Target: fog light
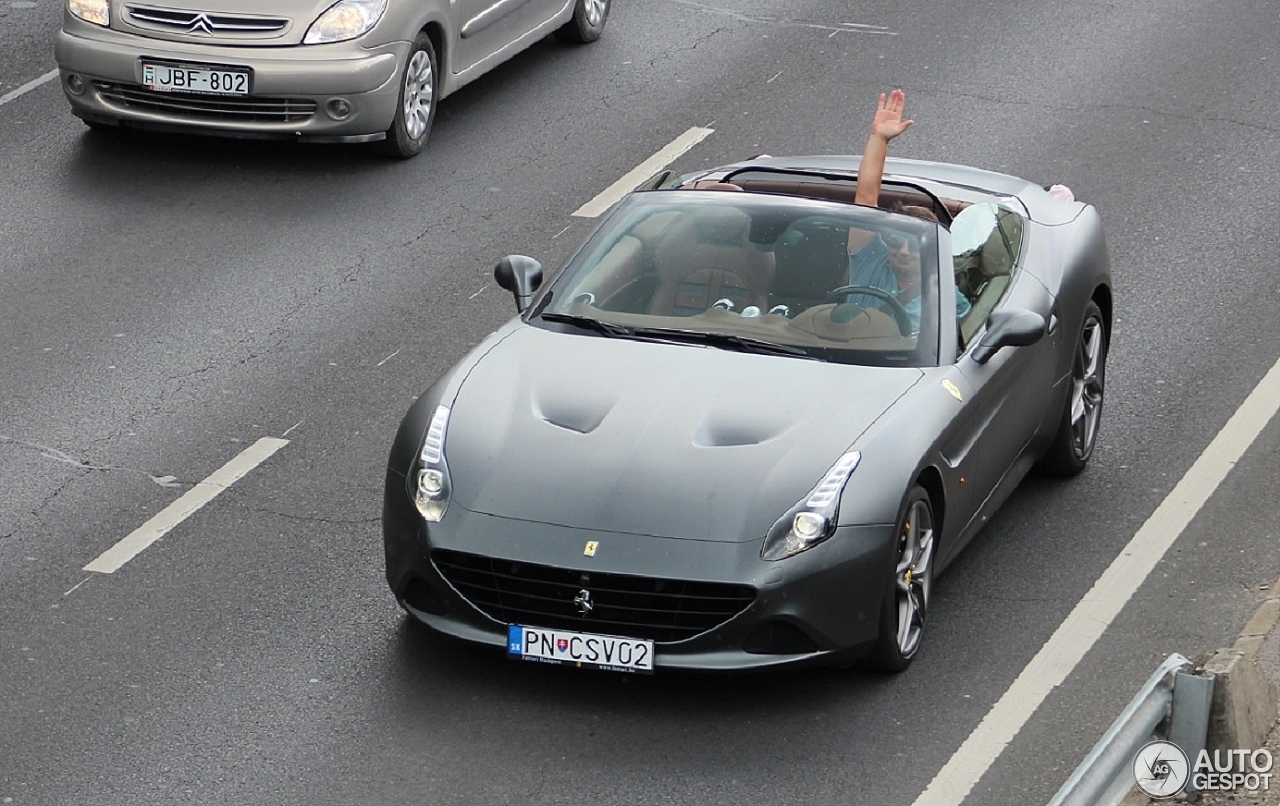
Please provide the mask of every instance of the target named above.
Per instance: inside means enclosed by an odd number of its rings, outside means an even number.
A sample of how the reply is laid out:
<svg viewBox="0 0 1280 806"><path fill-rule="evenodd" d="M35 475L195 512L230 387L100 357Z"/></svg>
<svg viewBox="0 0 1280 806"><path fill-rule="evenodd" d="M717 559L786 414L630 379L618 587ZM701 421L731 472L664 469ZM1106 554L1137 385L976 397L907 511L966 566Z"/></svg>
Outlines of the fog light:
<svg viewBox="0 0 1280 806"><path fill-rule="evenodd" d="M77 74L68 74L65 81L66 88L72 94L78 96L83 95L85 91L85 83L81 76Z"/></svg>
<svg viewBox="0 0 1280 806"><path fill-rule="evenodd" d="M344 120L350 116L352 110L350 104L345 99L338 98L328 100L325 106L326 112L330 118L336 121Z"/></svg>

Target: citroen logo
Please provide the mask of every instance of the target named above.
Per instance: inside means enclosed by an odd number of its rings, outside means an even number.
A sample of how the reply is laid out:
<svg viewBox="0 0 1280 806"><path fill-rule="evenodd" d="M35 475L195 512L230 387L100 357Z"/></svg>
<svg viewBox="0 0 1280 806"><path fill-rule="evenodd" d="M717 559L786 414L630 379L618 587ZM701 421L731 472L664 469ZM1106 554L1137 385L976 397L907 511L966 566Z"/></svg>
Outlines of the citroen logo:
<svg viewBox="0 0 1280 806"><path fill-rule="evenodd" d="M209 36L213 36L213 24L206 14L200 13L189 25L186 32L190 34L199 33Z"/></svg>
<svg viewBox="0 0 1280 806"><path fill-rule="evenodd" d="M593 610L594 606L590 591L583 589L579 591L573 602L578 609L581 616L585 617Z"/></svg>

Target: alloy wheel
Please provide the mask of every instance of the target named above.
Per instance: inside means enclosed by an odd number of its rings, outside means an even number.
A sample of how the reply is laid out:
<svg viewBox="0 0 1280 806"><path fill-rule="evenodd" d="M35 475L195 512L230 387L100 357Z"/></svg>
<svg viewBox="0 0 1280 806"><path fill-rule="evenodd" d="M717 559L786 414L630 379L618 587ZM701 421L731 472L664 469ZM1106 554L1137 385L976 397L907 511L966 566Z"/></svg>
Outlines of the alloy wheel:
<svg viewBox="0 0 1280 806"><path fill-rule="evenodd" d="M592 27L596 27L600 25L604 16L608 0L585 0L585 13L587 21Z"/></svg>
<svg viewBox="0 0 1280 806"><path fill-rule="evenodd" d="M1103 325L1099 319L1091 317L1084 326L1075 361L1071 407L1072 444L1077 457L1086 458L1091 453L1099 422L1103 397L1103 377L1100 370L1105 344Z"/></svg>
<svg viewBox="0 0 1280 806"><path fill-rule="evenodd" d="M932 585L932 563L935 545L931 508L927 500L918 499L913 502L905 520L899 543L898 556L895 574L895 595L897 610L897 644L902 656L908 658L914 654L921 640Z"/></svg>
<svg viewBox="0 0 1280 806"><path fill-rule="evenodd" d="M426 132L431 118L432 105L434 100L434 76L430 57L426 52L419 50L414 53L406 69L403 102L405 129L410 138L418 139Z"/></svg>

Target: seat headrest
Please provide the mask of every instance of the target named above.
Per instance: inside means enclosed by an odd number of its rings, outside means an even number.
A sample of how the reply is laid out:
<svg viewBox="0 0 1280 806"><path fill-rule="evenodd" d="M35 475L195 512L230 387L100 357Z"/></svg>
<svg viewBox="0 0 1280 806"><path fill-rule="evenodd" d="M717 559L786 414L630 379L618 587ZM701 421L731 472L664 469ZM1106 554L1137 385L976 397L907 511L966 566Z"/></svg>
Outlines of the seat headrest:
<svg viewBox="0 0 1280 806"><path fill-rule="evenodd" d="M1021 239L1021 222L1018 216L1002 212L1000 216L1000 227L993 228L982 249L982 260L981 271L988 277L992 277L1011 274L1014 256L1009 252Z"/></svg>

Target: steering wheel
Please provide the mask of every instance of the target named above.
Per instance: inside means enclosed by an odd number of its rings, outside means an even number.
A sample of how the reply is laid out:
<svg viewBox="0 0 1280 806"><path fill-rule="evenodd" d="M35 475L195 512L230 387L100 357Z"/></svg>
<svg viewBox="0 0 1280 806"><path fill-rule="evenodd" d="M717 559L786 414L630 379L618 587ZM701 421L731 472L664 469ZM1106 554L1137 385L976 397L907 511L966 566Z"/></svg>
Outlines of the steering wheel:
<svg viewBox="0 0 1280 806"><path fill-rule="evenodd" d="M901 335L910 337L913 333L914 325L908 312L896 296L889 292L877 287L862 285L845 285L836 288L826 294L826 300L831 301L838 301L841 297L857 293L872 296L885 302L897 324Z"/></svg>

